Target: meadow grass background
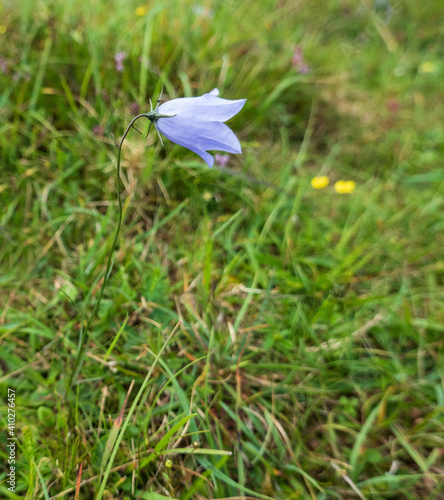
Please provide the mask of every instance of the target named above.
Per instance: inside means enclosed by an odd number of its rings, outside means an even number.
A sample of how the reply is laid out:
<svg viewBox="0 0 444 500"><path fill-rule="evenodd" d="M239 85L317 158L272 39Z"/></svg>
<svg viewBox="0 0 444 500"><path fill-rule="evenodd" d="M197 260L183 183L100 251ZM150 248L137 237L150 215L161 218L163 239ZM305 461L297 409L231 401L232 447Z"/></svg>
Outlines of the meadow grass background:
<svg viewBox="0 0 444 500"><path fill-rule="evenodd" d="M160 1L2 1L0 5L0 371L2 426L6 424L8 387L16 390L18 450L16 495L7 490L7 428L0 434L0 494L1 498L194 499L219 498L324 499L444 499L444 454L443 321L444 244L443 1L328 0ZM75 361L80 326L94 307L116 224L116 150L110 133L119 138L133 115L149 110L149 98L156 99L163 84L163 99L201 95L217 86L226 99L248 98L243 111L228 123L242 142L243 155L232 155L227 167L209 169L197 155L166 140L163 148L154 132L147 139L132 130L123 148L122 195L124 199L124 222L107 289L93 325L81 374L70 391L67 382ZM357 189L349 194L337 193L332 185L339 180L354 180ZM312 178L328 175L331 184L322 190L311 187ZM124 71L116 71L115 54L125 51ZM309 72L292 61L297 45Z"/></svg>

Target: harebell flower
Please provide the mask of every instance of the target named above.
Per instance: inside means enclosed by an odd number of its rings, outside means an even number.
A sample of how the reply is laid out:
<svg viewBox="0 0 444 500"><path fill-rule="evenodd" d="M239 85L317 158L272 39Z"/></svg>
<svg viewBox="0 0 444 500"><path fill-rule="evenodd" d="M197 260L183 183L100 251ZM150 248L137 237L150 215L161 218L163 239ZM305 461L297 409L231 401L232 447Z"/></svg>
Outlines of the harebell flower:
<svg viewBox="0 0 444 500"><path fill-rule="evenodd" d="M212 91L199 97L189 98L180 98L165 102L145 115L155 126L157 130L170 140L196 153L212 168L214 161L214 157L206 151L215 150L238 154L242 152L240 142L230 128L223 123L238 113L245 104L246 99L230 100L218 98L219 92L217 88Z"/></svg>
<svg viewBox="0 0 444 500"><path fill-rule="evenodd" d="M98 310L109 277L111 273L112 264L122 223L123 212L120 194L120 165L122 145L129 132L134 126L135 122L141 118L147 118L155 127L163 144L160 133L173 142L182 146L196 153L212 168L215 159L208 151L222 151L238 154L242 152L240 142L230 128L224 123L238 113L245 104L246 99L230 100L219 98L219 92L217 88L199 97L174 99L166 102L159 106L159 100L155 109L147 113L140 114L133 118L127 127L119 143L115 142L117 148L116 185L119 210L117 225L107 262L105 273L95 306L86 323L81 329L76 358L74 366L69 378L68 391L73 385L80 371L85 354L84 349L88 341L91 324ZM124 53L118 53L116 58L117 71L123 70Z"/></svg>

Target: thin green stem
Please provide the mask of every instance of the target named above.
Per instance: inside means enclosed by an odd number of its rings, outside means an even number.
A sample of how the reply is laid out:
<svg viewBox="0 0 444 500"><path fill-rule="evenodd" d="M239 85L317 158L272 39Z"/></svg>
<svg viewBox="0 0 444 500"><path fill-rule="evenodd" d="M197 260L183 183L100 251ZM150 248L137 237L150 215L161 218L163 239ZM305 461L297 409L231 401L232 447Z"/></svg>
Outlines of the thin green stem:
<svg viewBox="0 0 444 500"><path fill-rule="evenodd" d="M89 335L91 324L96 315L99 308L111 270L114 255L117 245L117 243L121 228L123 215L122 202L120 194L120 175L121 153L123 143L130 130L138 119L143 117L150 118L145 114L141 114L132 119L124 133L119 144L115 143L118 149L116 172L116 188L119 211L117 225L111 249L109 254L106 268L98 298L91 314L90 315L84 328L82 326L79 340L75 365L70 377L68 391L76 379L80 370L84 357L84 349L89 339Z"/></svg>

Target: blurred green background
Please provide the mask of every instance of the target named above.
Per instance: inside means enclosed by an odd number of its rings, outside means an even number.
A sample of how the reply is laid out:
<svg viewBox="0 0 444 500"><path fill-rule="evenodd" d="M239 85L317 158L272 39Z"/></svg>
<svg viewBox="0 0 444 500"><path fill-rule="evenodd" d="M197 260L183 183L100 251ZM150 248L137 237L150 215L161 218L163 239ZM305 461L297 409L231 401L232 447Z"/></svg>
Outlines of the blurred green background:
<svg viewBox="0 0 444 500"><path fill-rule="evenodd" d="M443 62L444 8L442 1L381 0L105 1L1 0L0 7L0 365L1 419L7 428L8 388L16 390L17 482L15 494L8 490L7 431L0 433L0 494L1 498L192 499L224 498L319 499L443 499L444 396L443 377L444 188ZM134 115L148 111L164 86L162 100L201 95L218 86L222 98L248 100L242 112L227 123L240 139L244 154L219 158L211 171L197 155L166 140L164 149L153 131L147 139L132 130L123 147L121 176L125 218L108 286L92 329L80 378L70 393L66 380L74 365L80 328L95 304L117 219L115 168L117 151L111 134L119 138Z"/></svg>

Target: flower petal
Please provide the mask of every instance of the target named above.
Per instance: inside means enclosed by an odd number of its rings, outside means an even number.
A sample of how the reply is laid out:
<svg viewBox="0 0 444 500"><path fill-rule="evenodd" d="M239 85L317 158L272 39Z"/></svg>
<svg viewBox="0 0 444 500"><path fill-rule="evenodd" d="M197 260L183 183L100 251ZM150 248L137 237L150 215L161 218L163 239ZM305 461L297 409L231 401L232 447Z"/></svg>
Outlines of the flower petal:
<svg viewBox="0 0 444 500"><path fill-rule="evenodd" d="M182 139L175 134L172 137L169 132L166 132L159 127L159 121L156 126L160 130L163 135L173 142L186 148L194 152L200 156L207 164L211 168L214 163L214 158L212 155L201 149L199 147L189 143L189 141Z"/></svg>
<svg viewBox="0 0 444 500"><path fill-rule="evenodd" d="M190 115L195 116L198 114L200 120L205 121L218 121L225 122L239 112L245 104L246 99L230 100L219 98L214 92L218 89L214 89L211 93L204 94L203 96L191 98L180 98L165 102L160 106L158 110L160 114L173 115Z"/></svg>
<svg viewBox="0 0 444 500"><path fill-rule="evenodd" d="M168 139L189 149L196 148L203 151L212 150L225 151L237 154L242 152L240 143L236 136L228 126L220 122L210 121L201 122L199 117L194 116L192 120L187 117L178 116L170 118L160 118L157 123L158 128Z"/></svg>
<svg viewBox="0 0 444 500"><path fill-rule="evenodd" d="M204 151L200 150L196 148L188 147L188 149L194 152L200 156L207 164L210 169L213 166L214 162L214 157L210 154Z"/></svg>

